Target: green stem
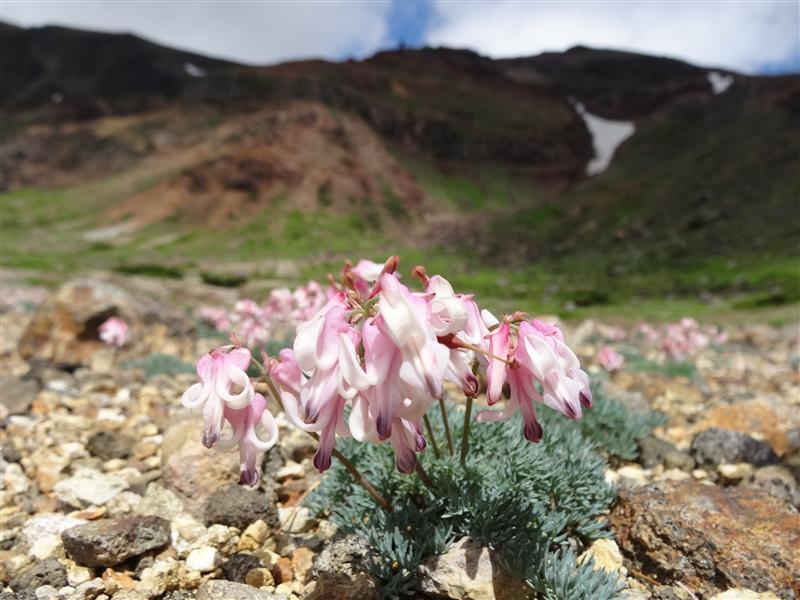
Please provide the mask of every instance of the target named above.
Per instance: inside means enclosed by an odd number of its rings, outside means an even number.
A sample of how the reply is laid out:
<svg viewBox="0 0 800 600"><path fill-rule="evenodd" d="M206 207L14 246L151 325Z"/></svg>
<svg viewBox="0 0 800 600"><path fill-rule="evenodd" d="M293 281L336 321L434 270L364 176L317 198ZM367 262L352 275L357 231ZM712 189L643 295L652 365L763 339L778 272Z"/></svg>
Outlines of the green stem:
<svg viewBox="0 0 800 600"><path fill-rule="evenodd" d="M463 468L466 458L469 448L469 437L471 421L471 415L473 403L473 397L466 397L466 407L462 434L461 447L460 462Z"/></svg>
<svg viewBox="0 0 800 600"><path fill-rule="evenodd" d="M425 414L423 418L427 433L431 443L434 454L436 458L440 458L440 453L436 439L428 416Z"/></svg>
<svg viewBox="0 0 800 600"><path fill-rule="evenodd" d="M452 456L454 453L454 447L448 419L447 412L443 395L439 399L439 403L440 409L442 416L449 452Z"/></svg>

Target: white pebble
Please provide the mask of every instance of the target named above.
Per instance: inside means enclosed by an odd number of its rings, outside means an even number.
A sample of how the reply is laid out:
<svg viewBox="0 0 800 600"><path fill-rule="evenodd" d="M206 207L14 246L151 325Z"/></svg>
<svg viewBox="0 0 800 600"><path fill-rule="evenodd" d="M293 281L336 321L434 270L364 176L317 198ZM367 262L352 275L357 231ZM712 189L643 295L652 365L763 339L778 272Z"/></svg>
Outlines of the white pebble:
<svg viewBox="0 0 800 600"><path fill-rule="evenodd" d="M212 547L202 547L191 551L186 559L186 567L190 570L202 572L209 572L214 570L222 564L222 558L218 550Z"/></svg>

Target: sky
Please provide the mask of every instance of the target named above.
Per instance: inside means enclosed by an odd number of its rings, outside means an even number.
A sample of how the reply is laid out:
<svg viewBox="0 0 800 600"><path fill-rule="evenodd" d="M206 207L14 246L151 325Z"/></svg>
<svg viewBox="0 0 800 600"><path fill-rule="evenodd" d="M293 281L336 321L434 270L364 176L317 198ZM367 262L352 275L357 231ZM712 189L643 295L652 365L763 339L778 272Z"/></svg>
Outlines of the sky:
<svg viewBox="0 0 800 600"><path fill-rule="evenodd" d="M799 0L671 1L585 0L538 1L514 0L326 0L305 1L233 0L0 0L0 19L22 26L60 25L102 31L131 32L161 44L250 64L268 64L292 59L321 58L336 60L366 57L379 50L407 46L445 46L470 49L495 58L531 55L546 51L562 51L576 45L621 49L678 58L703 66L729 69L746 73L773 73L800 72L800 4Z"/></svg>

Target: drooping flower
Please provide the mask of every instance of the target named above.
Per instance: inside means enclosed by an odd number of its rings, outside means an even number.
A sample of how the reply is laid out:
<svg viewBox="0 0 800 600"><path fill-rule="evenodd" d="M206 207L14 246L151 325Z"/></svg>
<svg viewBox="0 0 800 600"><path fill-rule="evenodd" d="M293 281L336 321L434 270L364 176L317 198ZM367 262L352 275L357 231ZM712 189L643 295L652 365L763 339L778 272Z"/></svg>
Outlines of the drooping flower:
<svg viewBox="0 0 800 600"><path fill-rule="evenodd" d="M102 323L99 327L99 338L107 344L118 347L122 347L125 343L127 338L128 326L124 320L116 316L112 316Z"/></svg>
<svg viewBox="0 0 800 600"><path fill-rule="evenodd" d="M523 417L525 438L535 442L542 438L542 429L536 417L534 402L543 403L570 418L581 419L582 407L590 407L592 399L588 376L580 367L578 359L563 342L563 334L557 326L547 324L539 320L521 321L516 324L516 337L511 337L512 328L508 320L504 320L487 338L489 343L489 363L487 369L487 398L490 405L496 403L501 397L503 385L507 380L510 390L510 400L503 411L482 411L476 416L479 422L493 421L508 418L519 410Z"/></svg>
<svg viewBox="0 0 800 600"><path fill-rule="evenodd" d="M188 388L182 397L182 404L188 408L194 409L202 406L205 424L205 431L203 437L203 444L210 448L219 440L224 421L224 408L243 409L251 403L255 392L246 371L251 361L250 351L244 348L221 347L213 350L199 359L197 366L197 374L201 381Z"/></svg>
<svg viewBox="0 0 800 600"><path fill-rule="evenodd" d="M602 367L607 371L611 372L620 369L624 362L624 357L611 347L607 346L603 346L597 353L597 360Z"/></svg>
<svg viewBox="0 0 800 600"><path fill-rule="evenodd" d="M416 387L419 382L433 399L442 395L442 382L449 360L449 349L438 342L430 323L431 305L422 298L411 293L393 274L385 273L380 280L381 295L378 304L378 314L382 317L377 324L392 340L400 350L403 360L399 373L400 378L410 385Z"/></svg>
<svg viewBox="0 0 800 600"><path fill-rule="evenodd" d="M226 405L223 410L224 418L231 424L232 434L230 438L223 438L219 440L219 446L225 448L238 445L240 457L240 475L239 484L251 486L257 485L260 479L257 463L258 454L267 451L276 444L278 437L278 428L273 416L266 406L266 401L261 394L255 393L250 404L242 408L236 409ZM266 434L266 441L260 439L256 431L257 426L262 428Z"/></svg>

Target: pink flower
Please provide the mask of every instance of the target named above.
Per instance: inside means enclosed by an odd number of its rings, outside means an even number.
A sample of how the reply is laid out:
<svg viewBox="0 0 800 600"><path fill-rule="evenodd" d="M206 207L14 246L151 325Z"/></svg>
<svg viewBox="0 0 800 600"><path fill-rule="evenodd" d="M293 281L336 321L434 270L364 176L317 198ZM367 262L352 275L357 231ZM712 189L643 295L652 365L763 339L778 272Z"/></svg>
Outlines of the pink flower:
<svg viewBox="0 0 800 600"><path fill-rule="evenodd" d="M232 434L230 438L220 439L219 445L224 448L238 445L240 457L240 474L239 484L253 486L257 485L260 479L257 463L258 454L267 451L276 444L278 437L278 427L271 413L266 407L266 401L262 395L255 393L250 404L244 408L236 409L226 405L223 410L224 417L230 424L232 428ZM258 436L255 429L259 426L267 433L267 439L263 442Z"/></svg>
<svg viewBox="0 0 800 600"><path fill-rule="evenodd" d="M380 284L381 295L378 304L378 314L382 317L377 324L392 340L400 350L403 360L399 373L400 378L413 387L423 387L433 399L441 396L443 377L449 361L449 349L438 342L430 323L431 313L430 304L422 297L412 294L394 275L387 273L381 277Z"/></svg>
<svg viewBox="0 0 800 600"><path fill-rule="evenodd" d="M102 323L99 327L99 338L104 342L109 345L121 347L125 344L128 330L128 326L125 321L118 317L112 316Z"/></svg>
<svg viewBox="0 0 800 600"><path fill-rule="evenodd" d="M254 396L254 390L246 371L250 363L251 355L248 349L223 347L214 350L200 358L197 365L197 374L201 381L188 388L182 397L182 405L192 409L203 406L205 429L203 437L203 444L210 448L218 441L224 422L224 408L243 409L250 404Z"/></svg>
<svg viewBox="0 0 800 600"><path fill-rule="evenodd" d="M542 429L536 418L534 402L541 402L573 419L581 419L582 407L590 407L592 400L588 377L580 367L578 359L563 342L563 334L559 328L537 320L519 322L516 326L516 340L511 337L512 328L508 320L504 320L496 330L487 336L489 349L489 363L487 369L487 398L490 405L495 403L501 398L503 385L507 380L510 390L510 400L503 411L482 411L476 416L479 422L502 420L507 419L519 410L523 416L525 437L534 443L542 438Z"/></svg>
<svg viewBox="0 0 800 600"><path fill-rule="evenodd" d="M506 381L507 373L507 363L505 362L508 358L511 345L510 334L510 326L508 322L503 322L495 331L488 335L489 345L489 364L486 372L487 388L487 401L490 406L494 404L501 398L503 387Z"/></svg>
<svg viewBox="0 0 800 600"><path fill-rule="evenodd" d="M597 355L597 359L601 366L607 371L614 371L620 369L624 362L624 357L609 346L604 346L599 351Z"/></svg>
<svg viewBox="0 0 800 600"><path fill-rule="evenodd" d="M296 426L307 431L319 433L320 444L314 458L314 464L321 472L330 467L336 432L347 434L343 416L345 399L342 394L345 389L339 360L340 336L344 336L353 344L359 340L358 331L348 322L346 298L343 293L336 293L310 321L299 326L293 352L281 352L281 364L272 367L272 372L282 388L281 395L287 415Z"/></svg>

